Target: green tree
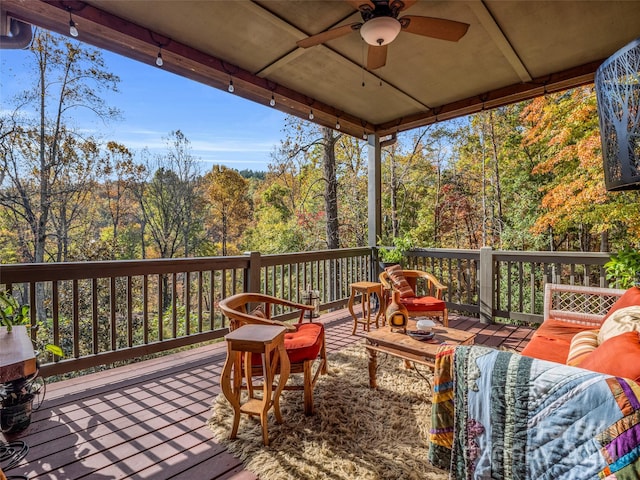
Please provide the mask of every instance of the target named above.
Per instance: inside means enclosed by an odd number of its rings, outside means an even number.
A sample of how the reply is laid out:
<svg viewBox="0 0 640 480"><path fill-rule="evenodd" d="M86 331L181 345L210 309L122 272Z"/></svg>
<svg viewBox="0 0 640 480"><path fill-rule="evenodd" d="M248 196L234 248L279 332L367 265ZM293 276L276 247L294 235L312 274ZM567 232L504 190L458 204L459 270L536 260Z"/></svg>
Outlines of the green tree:
<svg viewBox="0 0 640 480"><path fill-rule="evenodd" d="M203 228L204 209L198 194L201 180L196 167L196 160L190 153L189 141L180 130L171 132L166 139L168 153L154 157L154 161L146 160L146 172L154 172L153 177L148 181L137 182L134 192L139 203L141 211L142 251L146 258L146 235L148 231L153 246L161 258L173 258L179 253L186 257L192 254L202 242L204 237Z"/></svg>
<svg viewBox="0 0 640 480"><path fill-rule="evenodd" d="M138 223L139 213L139 205L134 196L134 188L146 175L145 166L135 162L133 153L125 146L116 142L111 141L106 144L106 150L102 155L98 170L98 177L103 180L97 187L96 202L102 207L105 227L101 239L108 246L109 258L132 258L137 255L133 242L129 235Z"/></svg>
<svg viewBox="0 0 640 480"><path fill-rule="evenodd" d="M277 184L279 192L286 192L287 196L277 200L291 212L291 226L302 230L304 240L303 251L327 248L328 243L326 218L327 182L323 166L325 152L324 147L325 139L321 130L317 126L290 116L285 123L287 137L282 140L278 149L273 156L273 161L269 166L268 185ZM330 169L336 167L327 165Z"/></svg>
<svg viewBox="0 0 640 480"><path fill-rule="evenodd" d="M1 121L2 175L0 203L7 211L6 217L18 234L22 259L31 262L42 262L50 258L60 260L65 259L68 251L71 220L77 219L83 190L92 177L96 154L96 141L80 134L79 130L70 125L71 115L80 109L88 109L105 122L117 118L118 112L105 104L101 93L110 90L116 91L119 78L107 71L100 52L40 30L29 47L33 60L33 84L14 99L15 109ZM56 235L56 248L49 251L48 240ZM36 111L36 116L28 115L29 111Z"/></svg>
<svg viewBox="0 0 640 480"><path fill-rule="evenodd" d="M338 213L340 234L340 243L342 247L360 247L368 244L368 162L366 144L353 137L342 135L336 146L336 168Z"/></svg>
<svg viewBox="0 0 640 480"><path fill-rule="evenodd" d="M336 144L341 139L341 134L335 134L333 129L326 127L321 127L323 148L322 155L323 177L325 186L324 193L324 205L326 221L326 225L325 229L326 233L327 249L336 249L340 248L340 239L338 209L338 182L336 174Z"/></svg>
<svg viewBox="0 0 640 480"><path fill-rule="evenodd" d="M246 228L251 217L251 204L248 192L248 182L235 170L219 165L215 165L212 170L205 176L204 183L206 187L206 197L209 201L211 212L211 229L214 235L218 238L221 245L221 253L225 256L229 254L229 246L231 242L237 242Z"/></svg>

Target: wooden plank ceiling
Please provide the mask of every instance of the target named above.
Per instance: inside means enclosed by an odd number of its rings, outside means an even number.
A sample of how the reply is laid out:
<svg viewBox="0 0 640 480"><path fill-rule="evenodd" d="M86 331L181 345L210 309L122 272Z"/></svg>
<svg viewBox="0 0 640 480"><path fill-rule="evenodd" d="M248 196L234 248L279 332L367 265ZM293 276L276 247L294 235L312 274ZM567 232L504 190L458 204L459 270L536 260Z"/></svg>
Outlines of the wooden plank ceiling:
<svg viewBox="0 0 640 480"><path fill-rule="evenodd" d="M468 32L457 42L425 37L402 31L388 47L387 65L370 71L365 68L367 47L357 30L312 48L299 48L295 42L330 28L362 21L361 15L349 1L238 0L228 1L180 0L147 1L113 0L3 0L1 7L10 17L68 35L70 13L78 26L80 40L144 62L153 63L161 47L165 70L225 90L232 79L237 95L268 106L273 95L277 109L306 119L313 110L315 123L333 127L339 122L342 131L358 137L371 133L383 136L555 91L592 82L595 70L603 60L640 35L640 0L542 1L477 0L461 1L417 1L399 14L443 18L469 24Z"/></svg>

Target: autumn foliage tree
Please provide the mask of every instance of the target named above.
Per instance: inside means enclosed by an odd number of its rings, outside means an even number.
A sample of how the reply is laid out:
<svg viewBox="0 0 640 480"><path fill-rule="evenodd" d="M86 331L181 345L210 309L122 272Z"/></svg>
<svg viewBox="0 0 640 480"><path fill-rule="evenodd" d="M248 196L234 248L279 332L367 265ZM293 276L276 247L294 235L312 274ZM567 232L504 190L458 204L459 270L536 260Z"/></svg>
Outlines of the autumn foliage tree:
<svg viewBox="0 0 640 480"><path fill-rule="evenodd" d="M129 146L82 133L72 123L78 107L92 111L97 121L116 121L119 113L103 102L104 93L117 91L118 77L110 73L99 52L62 37L39 31L30 49L34 73L18 98L4 100L0 122L0 254L3 262L32 262L234 254L248 250L277 253L364 246L368 244L368 154L366 141L295 118L285 120L283 138L274 152L267 171L255 175L217 165L203 176L186 135L178 128L167 135L165 151L153 156L146 150L135 152ZM397 141L382 148L382 218L383 242L398 236L410 236L416 246L441 248L481 248L533 250L613 250L640 242L639 192L607 192L604 188L598 117L593 87L588 86L486 111L471 116L397 134Z"/></svg>
<svg viewBox="0 0 640 480"><path fill-rule="evenodd" d="M5 219L18 234L16 238L21 262L67 261L74 228L83 229L76 223L87 218L80 215L80 208L94 174L94 169L97 162L97 140L82 134L72 123L73 114L82 108L94 112L97 118L105 122L117 118L118 112L104 103L101 92L115 90L120 79L106 68L101 53L39 29L29 49L33 62L33 83L26 83L24 91L13 100L14 110L3 117L2 126L2 179L0 201L5 210ZM36 116L29 115L32 110Z"/></svg>
<svg viewBox="0 0 640 480"><path fill-rule="evenodd" d="M248 225L251 218L251 204L249 193L248 182L236 171L220 165L215 165L210 173L205 175L204 182L206 194L210 210L209 222L210 226L210 233L221 245L221 255L228 255L237 251L230 252L230 245L235 245Z"/></svg>
<svg viewBox="0 0 640 480"><path fill-rule="evenodd" d="M524 145L543 144L547 147L547 155L533 169L533 173L546 176L547 181L542 188L544 195L541 201L541 212L532 229L534 235L552 230L555 249L564 244L564 248L586 251L598 249L611 232L618 237L621 229L631 232L638 230L637 215L628 215L634 204L637 212L637 194L634 202L630 196L606 192L602 168L601 145L595 95L592 87L582 87L568 92L536 98L523 110L523 120L531 125L524 138Z"/></svg>

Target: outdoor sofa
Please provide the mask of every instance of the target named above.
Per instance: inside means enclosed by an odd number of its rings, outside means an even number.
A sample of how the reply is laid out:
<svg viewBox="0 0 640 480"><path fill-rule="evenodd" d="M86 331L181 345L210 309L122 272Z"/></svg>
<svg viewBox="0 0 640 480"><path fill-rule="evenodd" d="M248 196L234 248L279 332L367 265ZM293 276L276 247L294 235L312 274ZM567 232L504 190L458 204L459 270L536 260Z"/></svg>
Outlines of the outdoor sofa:
<svg viewBox="0 0 640 480"><path fill-rule="evenodd" d="M574 287L548 284L546 288L544 321L522 354L479 346L441 346L436 359L429 458L434 465L450 470L452 479L484 478L553 479L640 479L640 374L640 288L634 287L626 291L600 288Z"/></svg>

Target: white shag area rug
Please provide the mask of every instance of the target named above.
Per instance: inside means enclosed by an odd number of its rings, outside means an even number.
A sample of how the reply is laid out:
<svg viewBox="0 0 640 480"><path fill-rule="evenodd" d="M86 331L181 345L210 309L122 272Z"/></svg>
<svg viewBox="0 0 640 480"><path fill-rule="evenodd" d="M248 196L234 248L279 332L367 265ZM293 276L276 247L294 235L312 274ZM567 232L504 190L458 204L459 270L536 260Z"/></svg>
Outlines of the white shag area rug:
<svg viewBox="0 0 640 480"><path fill-rule="evenodd" d="M214 399L209 425L217 441L226 446L231 453L242 459L246 468L264 480L330 479L334 480L369 479L373 480L402 479L448 479L448 473L433 466L428 462L428 435L431 417L431 388L425 377L431 381L431 372L425 367L419 367L419 372L405 368L398 358L378 354L377 389L370 389L368 381L368 359L363 344L357 344L341 352L328 354L329 374L320 377L314 392L314 416L304 416L302 391L284 391L281 397L281 410L284 422L278 426L272 410L269 415L269 447L263 445L259 419L242 415L237 438L229 441L232 419L232 408L221 393Z"/></svg>

